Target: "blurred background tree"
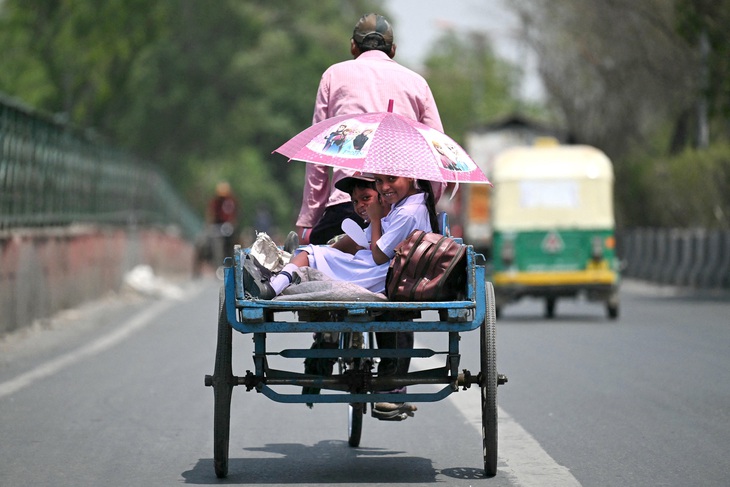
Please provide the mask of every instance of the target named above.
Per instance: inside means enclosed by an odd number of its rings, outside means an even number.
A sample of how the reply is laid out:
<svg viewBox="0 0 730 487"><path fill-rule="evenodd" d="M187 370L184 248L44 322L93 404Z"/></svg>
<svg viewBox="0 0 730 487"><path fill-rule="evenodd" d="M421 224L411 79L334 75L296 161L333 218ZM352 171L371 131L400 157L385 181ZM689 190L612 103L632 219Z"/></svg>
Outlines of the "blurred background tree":
<svg viewBox="0 0 730 487"><path fill-rule="evenodd" d="M517 84L516 79L517 71L515 67L496 57L485 36L477 33L459 34L450 28L437 39L425 63L426 73L444 125L444 130L458 142L463 144L466 132L472 128L519 111L520 103L513 92Z"/></svg>
<svg viewBox="0 0 730 487"><path fill-rule="evenodd" d="M727 144L730 133L729 103L730 93L730 0L608 0L588 2L581 0L514 0L506 3L521 19L523 39L538 53L540 73L547 92L549 108L562 118L562 123L575 141L598 146L614 160L616 173L617 205L620 225L715 226L727 228L730 224L730 154ZM711 177L692 177L700 167Z"/></svg>
<svg viewBox="0 0 730 487"><path fill-rule="evenodd" d="M0 4L0 58L4 59L0 76L0 90L76 126L90 128L157 165L201 214L217 180L228 179L244 207L267 207L276 223L291 226L300 205L304 163L289 163L271 151L311 123L315 92L322 72L331 64L349 58L349 41L354 24L362 13L380 10L380 1L300 0L295 8L284 0L207 0L192 2L181 0L130 0L80 1L6 0ZM240 212L246 226L254 225L254 210Z"/></svg>
<svg viewBox="0 0 730 487"><path fill-rule="evenodd" d="M349 41L354 23L361 13L376 11L389 15L381 0L299 0L295 5L285 0L118 0L92 1L4 0L0 2L0 90L76 126L91 129L158 166L201 214L217 180L228 179L243 206L243 226L254 227L256 208L266 208L283 231L291 227L300 204L304 163L289 162L270 152L311 122L315 91L322 72L332 63L350 58ZM423 73L431 85L447 132L460 142L471 128L511 114L533 115L557 124L577 142L591 144L605 151L615 162L619 225L684 225L709 221L708 226L730 226L730 33L730 0L511 0L503 3L520 17L522 40L539 55L539 70L547 96L542 107L529 106L513 92L520 69L496 58L486 38L475 33L447 31L431 46ZM687 177L699 168L713 177Z"/></svg>

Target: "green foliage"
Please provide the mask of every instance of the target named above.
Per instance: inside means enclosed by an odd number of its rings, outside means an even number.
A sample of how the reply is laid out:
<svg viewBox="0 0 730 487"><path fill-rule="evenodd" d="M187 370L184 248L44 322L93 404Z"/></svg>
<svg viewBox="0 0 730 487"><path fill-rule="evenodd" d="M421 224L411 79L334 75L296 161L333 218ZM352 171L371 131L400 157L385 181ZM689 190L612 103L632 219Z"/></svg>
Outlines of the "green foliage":
<svg viewBox="0 0 730 487"><path fill-rule="evenodd" d="M701 52L703 40L707 42L705 54L699 53L704 57L707 64L707 78L704 90L710 101L709 106L712 115L720 115L725 118L730 118L730 31L728 27L730 23L730 0L676 0L677 32L691 44L696 46Z"/></svg>
<svg viewBox="0 0 730 487"><path fill-rule="evenodd" d="M437 102L445 131L458 142L462 143L467 130L475 126L489 122L516 111L519 105L511 92L517 73L511 66L495 57L486 41L483 37L475 35L470 38L459 37L454 31L448 31L435 42L433 51L426 61L427 79Z"/></svg>
<svg viewBox="0 0 730 487"><path fill-rule="evenodd" d="M547 103L562 115L567 130L576 141L597 146L613 159L616 177L616 203L618 223L622 226L689 226L728 227L727 196L730 192L727 164L730 115L730 0L613 0L601 2L586 2L582 0L511 0L506 5L518 14L523 24L523 39L539 54L539 68L548 97ZM684 150L708 144L705 150Z"/></svg>
<svg viewBox="0 0 730 487"><path fill-rule="evenodd" d="M69 1L51 2L40 0L19 1L7 0L3 6L0 33L4 65L0 88L39 108L56 113L61 112L70 120L82 126L104 129L100 122L101 114L113 106L117 88L124 85L128 71L137 51L151 39L147 25L155 20L155 9L147 6L148 2L141 0L111 0L103 2L73 2Z"/></svg>
<svg viewBox="0 0 730 487"><path fill-rule="evenodd" d="M331 64L349 58L349 40L353 26L361 13L380 10L381 1L299 0L295 3L282 0L103 0L5 0L0 3L0 57L4 63L0 75L0 90L41 110L56 114L77 126L96 129L117 144L158 165L201 213L218 179L228 179L243 206L266 204L280 225L290 227L299 208L304 167L302 163L288 163L270 152L311 123L315 92L322 72Z"/></svg>
<svg viewBox="0 0 730 487"><path fill-rule="evenodd" d="M621 226L697 227L730 229L730 193L727 189L730 181L730 143L718 143L705 150L688 149L673 158L659 155L634 154L617 167L616 180L617 209L622 219Z"/></svg>
<svg viewBox="0 0 730 487"><path fill-rule="evenodd" d="M697 131L696 108L686 110L678 121L666 120L663 126L656 127L653 133L655 142L634 149L628 157L621 159L617 165L617 205L626 226L730 228L730 132L727 127L730 116L730 31L726 28L730 20L730 1L678 0L674 2L675 14L675 30L680 39L696 53L699 68L695 71L699 76L706 68L706 75L693 99L695 103L706 98L710 117L711 144L706 150L695 149L678 143L677 135L682 132ZM673 123L675 140L669 145L665 127ZM677 155L668 155L665 147L684 148Z"/></svg>

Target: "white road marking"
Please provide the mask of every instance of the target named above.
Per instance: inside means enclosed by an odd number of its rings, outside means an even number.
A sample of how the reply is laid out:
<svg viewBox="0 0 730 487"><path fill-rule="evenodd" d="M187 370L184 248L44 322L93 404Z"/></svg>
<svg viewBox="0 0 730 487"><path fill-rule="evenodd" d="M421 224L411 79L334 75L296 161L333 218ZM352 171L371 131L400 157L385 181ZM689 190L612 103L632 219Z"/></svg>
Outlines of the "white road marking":
<svg viewBox="0 0 730 487"><path fill-rule="evenodd" d="M111 348L125 339L134 332L145 327L154 321L154 319L179 301L169 299L165 299L138 313L114 331L88 344L42 364L37 367L10 380L0 384L0 398L10 395L30 385L39 380L53 375L65 368L83 359L100 353Z"/></svg>
<svg viewBox="0 0 730 487"><path fill-rule="evenodd" d="M514 485L525 487L577 487L581 485L571 473L568 468L558 464L548 453L543 450L539 443L506 412L498 406L498 458L504 465L498 467L498 471L507 476ZM456 392L448 396L448 400L455 405L464 417L477 431L480 437L482 425L481 418L481 406L479 393L474 390ZM443 366L443 362L436 357L426 360L411 360L412 369L423 369ZM428 348L417 343L415 348Z"/></svg>

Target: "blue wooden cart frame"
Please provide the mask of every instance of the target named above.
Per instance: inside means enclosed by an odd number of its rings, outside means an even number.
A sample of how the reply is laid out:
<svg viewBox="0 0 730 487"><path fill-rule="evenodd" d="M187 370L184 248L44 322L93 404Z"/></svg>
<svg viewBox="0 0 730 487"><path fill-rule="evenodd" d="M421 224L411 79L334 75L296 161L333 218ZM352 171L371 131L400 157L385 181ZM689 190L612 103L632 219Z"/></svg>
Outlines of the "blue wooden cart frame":
<svg viewBox="0 0 730 487"><path fill-rule="evenodd" d="M254 390L279 403L343 403L351 405L348 444L359 447L363 411L374 402L432 402L441 400L458 391L476 385L481 391L483 452L485 476L496 475L497 451L497 387L508 379L496 372L496 320L494 291L491 283L486 281L484 257L468 245L466 254L467 280L464 300L431 302L292 301L251 299L245 292L242 263L250 249L235 246L233 259L227 259L219 302L218 335L214 373L205 377L205 384L214 388L214 464L218 478L227 477L231 395L233 387L243 385L249 391ZM345 363L371 364L379 358L391 358L444 356L444 367L379 377L368 365L329 375L318 375L270 368L267 358L273 355L295 359L299 369L303 358L333 359ZM369 348L353 347L351 337L371 337L374 332L440 332L448 334L447 350L374 348L373 340L357 340L370 344ZM340 337L338 348L286 349L272 352L267 349L266 338L269 333L303 333L338 333ZM232 369L232 330L254 336L254 371L248 370L244 376L234 376ZM480 362L476 374L460 367L459 334L480 329ZM419 384L444 384L439 391L397 394L377 392ZM324 391L319 394L284 393L276 390L277 386L313 387ZM414 321L425 311L435 311L439 317L439 321ZM277 314L294 311L300 319L294 321L282 321Z"/></svg>

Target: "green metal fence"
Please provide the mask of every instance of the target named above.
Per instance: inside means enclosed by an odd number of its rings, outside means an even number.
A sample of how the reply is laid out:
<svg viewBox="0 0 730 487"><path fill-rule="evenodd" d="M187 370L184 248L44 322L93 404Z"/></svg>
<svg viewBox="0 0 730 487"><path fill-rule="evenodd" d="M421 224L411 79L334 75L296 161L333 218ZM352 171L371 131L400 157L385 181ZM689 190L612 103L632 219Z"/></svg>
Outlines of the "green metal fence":
<svg viewBox="0 0 730 487"><path fill-rule="evenodd" d="M128 153L117 149L80 131L0 95L0 231L24 227L66 226L77 223L92 223L108 225L177 225L185 237L193 239L202 229L202 221L179 197L165 178L142 161Z"/></svg>

